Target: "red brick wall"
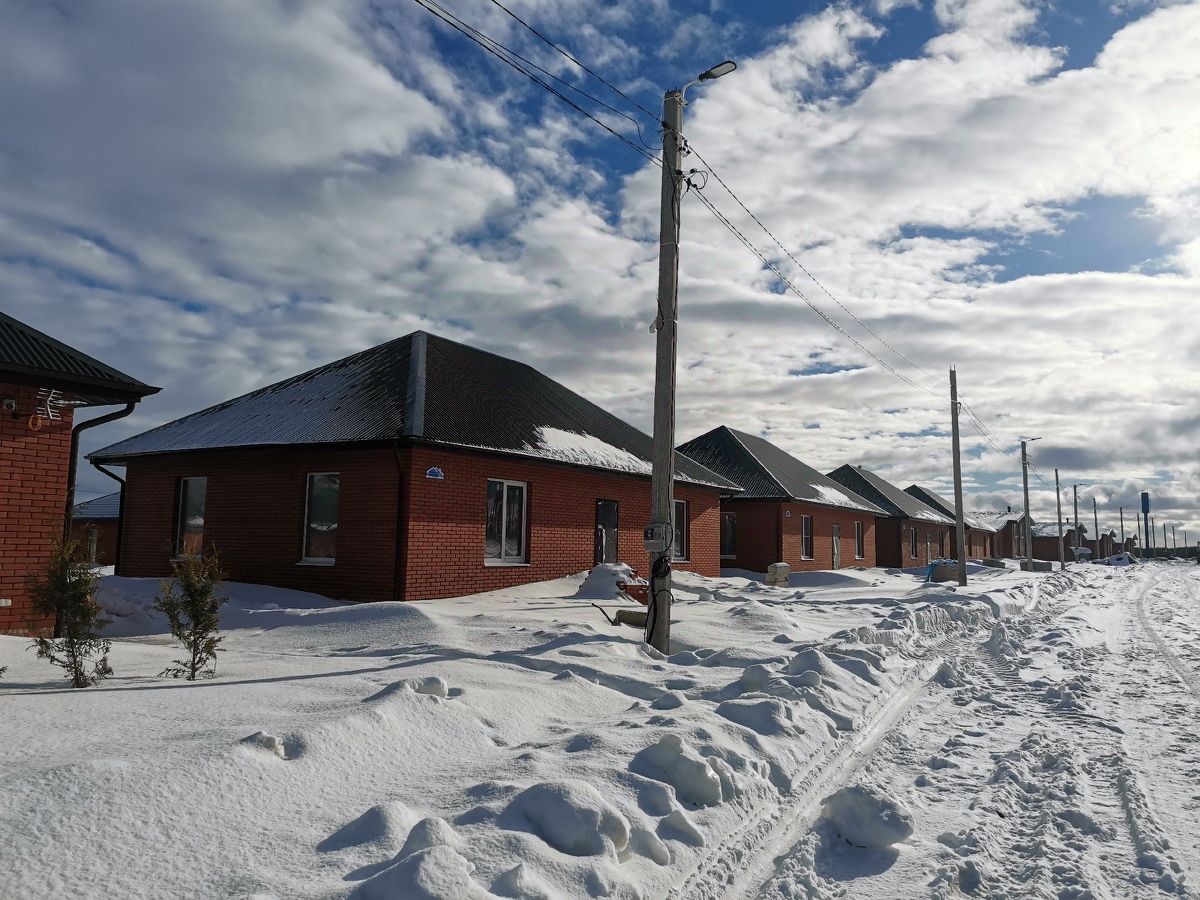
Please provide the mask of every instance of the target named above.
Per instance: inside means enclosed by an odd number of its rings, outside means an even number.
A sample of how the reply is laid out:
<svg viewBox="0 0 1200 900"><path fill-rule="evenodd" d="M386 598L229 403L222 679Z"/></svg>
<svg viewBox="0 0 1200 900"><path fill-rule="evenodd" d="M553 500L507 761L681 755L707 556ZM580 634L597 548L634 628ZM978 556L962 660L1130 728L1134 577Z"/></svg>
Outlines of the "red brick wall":
<svg viewBox="0 0 1200 900"><path fill-rule="evenodd" d="M906 568L922 566L939 557L939 546L948 558L954 555L953 530L952 526L934 524L921 520L893 518L878 521L877 557L879 566ZM917 553L914 559L911 553L910 531L913 527L917 533Z"/></svg>
<svg viewBox="0 0 1200 900"><path fill-rule="evenodd" d="M841 525L841 564L843 568L855 566L876 566L876 550L875 517L867 513L844 510L804 503L782 504L783 560L795 571L829 570L833 568L833 554L832 525ZM813 516L813 558L803 559L802 516ZM864 529L864 560L855 559L854 521L862 521Z"/></svg>
<svg viewBox="0 0 1200 900"><path fill-rule="evenodd" d="M650 521L651 498L649 478L628 476L510 456L419 445L412 447L408 495L409 526L404 574L406 599L414 600L463 595L562 576L591 568L594 562L595 506L597 499L616 500L619 505L618 557L645 577L650 562L643 546L642 528ZM527 566L488 566L484 563L485 503L488 478L527 482ZM711 576L719 576L719 499L717 491L677 483L674 496L689 502L689 560L675 566ZM434 466L443 470L444 480L426 479L425 472Z"/></svg>
<svg viewBox="0 0 1200 900"><path fill-rule="evenodd" d="M722 510L736 514L736 556L732 559L721 560L723 566L764 573L770 564L783 561L780 546L780 503L773 501L744 501L730 500L722 504Z"/></svg>
<svg viewBox="0 0 1200 900"><path fill-rule="evenodd" d="M53 626L52 619L34 619L26 588L28 577L47 563L54 541L62 535L66 505L66 483L68 475L72 417L68 409L58 421L42 420L42 428L35 432L28 427L29 416L36 410L37 388L0 383L0 398L17 400L17 413L0 412L0 598L11 600L11 605L0 607L0 633L23 633L32 626L36 630L46 630Z"/></svg>
<svg viewBox="0 0 1200 900"><path fill-rule="evenodd" d="M594 557L595 500L608 498L619 502L619 557L645 576L649 567L641 532L650 517L650 480L502 455L420 446L400 450L404 475L398 478L397 461L391 447L218 451L144 458L129 465L121 575L162 577L169 571L180 477L207 476L205 544L218 549L230 580L278 585L351 600L422 599L462 595L570 574L591 568ZM517 567L484 566L484 516L488 477L528 482L529 565ZM332 566L300 566L307 473L331 471L341 473L336 564ZM677 485L676 496L689 501L690 561L676 565L712 576L719 575L719 507L717 491ZM402 511L407 518L397 567L397 520ZM426 479L426 469L441 467L445 480Z"/></svg>
<svg viewBox="0 0 1200 900"><path fill-rule="evenodd" d="M96 547L95 564L99 566L106 566L113 565L116 557L117 539L117 519L72 519L72 537L78 541L86 555L89 545L91 528L95 525L97 542Z"/></svg>
<svg viewBox="0 0 1200 900"><path fill-rule="evenodd" d="M390 600L395 596L397 517L400 480L395 452L388 446L332 447L317 449L244 449L168 455L133 460L128 465L121 576L167 576L173 549L179 478L201 476L208 478L204 530L204 546L216 548L230 580L267 584L310 591L339 599ZM340 472L339 510L336 561L333 566L299 565L303 547L307 475L313 472Z"/></svg>

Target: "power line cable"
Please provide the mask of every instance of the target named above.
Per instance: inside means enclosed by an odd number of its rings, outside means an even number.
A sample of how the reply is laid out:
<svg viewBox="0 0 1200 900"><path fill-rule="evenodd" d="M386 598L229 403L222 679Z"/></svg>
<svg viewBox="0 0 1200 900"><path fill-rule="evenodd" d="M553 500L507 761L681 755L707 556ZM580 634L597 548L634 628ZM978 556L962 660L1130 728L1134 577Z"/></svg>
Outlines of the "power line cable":
<svg viewBox="0 0 1200 900"><path fill-rule="evenodd" d="M635 100L627 95L613 84L590 68L574 56L544 35L498 0L489 0L497 7L528 30L547 45L586 72L648 116L656 123L661 123L660 115L647 109Z"/></svg>
<svg viewBox="0 0 1200 900"><path fill-rule="evenodd" d="M655 165L661 166L661 162L644 148L639 146L582 107L548 83L539 78L513 58L523 59L503 45L454 16L433 0L412 0L416 4L461 33L476 44L579 112ZM603 105L602 101L590 98Z"/></svg>

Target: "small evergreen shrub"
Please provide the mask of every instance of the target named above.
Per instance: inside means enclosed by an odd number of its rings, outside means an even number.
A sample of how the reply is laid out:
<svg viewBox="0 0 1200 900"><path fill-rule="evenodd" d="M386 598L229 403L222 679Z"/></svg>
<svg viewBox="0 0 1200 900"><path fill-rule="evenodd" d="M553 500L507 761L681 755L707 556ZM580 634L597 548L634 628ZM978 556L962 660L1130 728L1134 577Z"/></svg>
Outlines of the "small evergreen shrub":
<svg viewBox="0 0 1200 900"><path fill-rule="evenodd" d="M153 609L165 615L172 635L183 645L188 658L177 660L160 674L192 681L216 676L216 653L221 652L219 630L219 610L228 599L218 592L224 577L215 550L202 554L187 553L172 562L173 577L160 582L160 591Z"/></svg>
<svg viewBox="0 0 1200 900"><path fill-rule="evenodd" d="M34 638L37 656L63 668L74 688L87 688L113 673L107 657L112 642L98 634L109 622L95 598L98 577L79 542L74 540L56 541L46 568L30 577L28 587L34 610L44 616L54 615L55 621L54 636Z"/></svg>

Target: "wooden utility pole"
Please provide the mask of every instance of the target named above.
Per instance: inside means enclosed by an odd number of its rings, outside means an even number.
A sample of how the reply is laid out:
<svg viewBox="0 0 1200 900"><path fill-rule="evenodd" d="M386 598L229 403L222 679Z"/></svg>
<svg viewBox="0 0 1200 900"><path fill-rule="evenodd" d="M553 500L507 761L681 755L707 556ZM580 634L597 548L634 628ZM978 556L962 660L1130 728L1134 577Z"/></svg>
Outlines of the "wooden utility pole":
<svg viewBox="0 0 1200 900"><path fill-rule="evenodd" d="M1098 527L1098 516L1097 503L1095 498L1093 495L1094 528L1095 526L1095 555L1093 556L1093 560L1100 558L1100 535Z"/></svg>
<svg viewBox="0 0 1200 900"><path fill-rule="evenodd" d="M665 93L663 111L663 156L661 194L659 275L655 324L657 333L652 476L652 522L645 530L645 546L650 556L650 589L645 640L665 655L670 653L671 563L675 533L673 488L674 467L679 229L683 176L680 165L683 113L683 97L681 89Z"/></svg>
<svg viewBox="0 0 1200 900"><path fill-rule="evenodd" d="M1056 466L1055 473L1056 501L1058 528L1058 540L1060 563L1060 570L1065 569L1065 552L1062 522L1061 499L1059 471Z"/></svg>
<svg viewBox="0 0 1200 900"><path fill-rule="evenodd" d="M953 465L956 530L956 555L958 566L958 585L963 586L967 585L965 519L960 453L959 408L957 393L956 372L953 367L949 370L951 398Z"/></svg>

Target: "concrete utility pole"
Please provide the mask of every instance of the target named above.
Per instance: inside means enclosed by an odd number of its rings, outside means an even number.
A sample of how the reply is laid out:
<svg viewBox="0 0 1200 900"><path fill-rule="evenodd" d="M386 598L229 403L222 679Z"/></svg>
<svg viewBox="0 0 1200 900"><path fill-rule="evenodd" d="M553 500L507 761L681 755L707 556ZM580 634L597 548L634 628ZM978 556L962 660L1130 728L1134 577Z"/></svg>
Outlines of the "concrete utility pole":
<svg viewBox="0 0 1200 900"><path fill-rule="evenodd" d="M1030 509L1028 479L1028 466L1027 443L1041 438L1031 438L1021 441L1023 488L1024 496L1024 509L1025 567L1027 571L1033 571L1032 556L1032 537L1030 521Z"/></svg>
<svg viewBox="0 0 1200 900"><path fill-rule="evenodd" d="M1164 551L1168 551L1169 545L1167 538L1167 523L1164 522L1163 533L1164 547Z"/></svg>
<svg viewBox="0 0 1200 900"><path fill-rule="evenodd" d="M681 165L684 94L692 84L717 78L737 68L731 60L708 70L682 88L665 92L663 107L663 153L660 222L660 254L656 317L653 324L657 334L653 445L652 498L652 523L644 530L644 545L650 557L650 593L647 614L645 640L661 652L670 654L671 562L674 551L675 530L673 489L674 473L675 412L679 235L680 231L680 204L685 177Z"/></svg>
<svg viewBox="0 0 1200 900"><path fill-rule="evenodd" d="M958 564L958 585L963 586L967 585L965 525L964 505L960 453L959 408L957 396L956 372L953 367L949 370L951 398L953 465L956 523L956 556Z"/></svg>
<svg viewBox="0 0 1200 900"><path fill-rule="evenodd" d="M1124 549L1125 539L1126 541L1125 529L1123 515L1123 507L1119 507L1121 538L1122 550Z"/></svg>
<svg viewBox="0 0 1200 900"><path fill-rule="evenodd" d="M1095 497L1093 497L1094 526L1096 530L1095 533L1095 554L1093 559L1097 559L1100 558L1100 535L1098 527L1098 511Z"/></svg>
<svg viewBox="0 0 1200 900"><path fill-rule="evenodd" d="M1074 527L1073 546L1075 550L1075 556L1078 560L1078 551L1080 548L1080 542L1079 531L1080 525L1078 507L1078 486L1087 486L1087 483L1076 483L1072 485L1073 493L1074 523Z"/></svg>
<svg viewBox="0 0 1200 900"><path fill-rule="evenodd" d="M1176 528L1174 524L1171 526L1172 544L1173 550L1177 551L1178 547L1175 532Z"/></svg>
<svg viewBox="0 0 1200 900"><path fill-rule="evenodd" d="M1149 554L1153 545L1153 535L1150 526L1149 512L1150 508L1150 496L1148 492L1141 492L1140 497L1143 522L1143 535L1146 539L1142 551L1143 558L1148 558L1147 554Z"/></svg>
<svg viewBox="0 0 1200 900"><path fill-rule="evenodd" d="M1157 530L1156 521L1154 517L1150 517L1151 553L1151 558L1157 558L1157 553L1156 538Z"/></svg>
<svg viewBox="0 0 1200 900"><path fill-rule="evenodd" d="M1065 552L1062 522L1061 497L1059 471L1056 466L1055 473L1056 501L1058 529L1058 540L1060 563L1060 570L1065 569Z"/></svg>

